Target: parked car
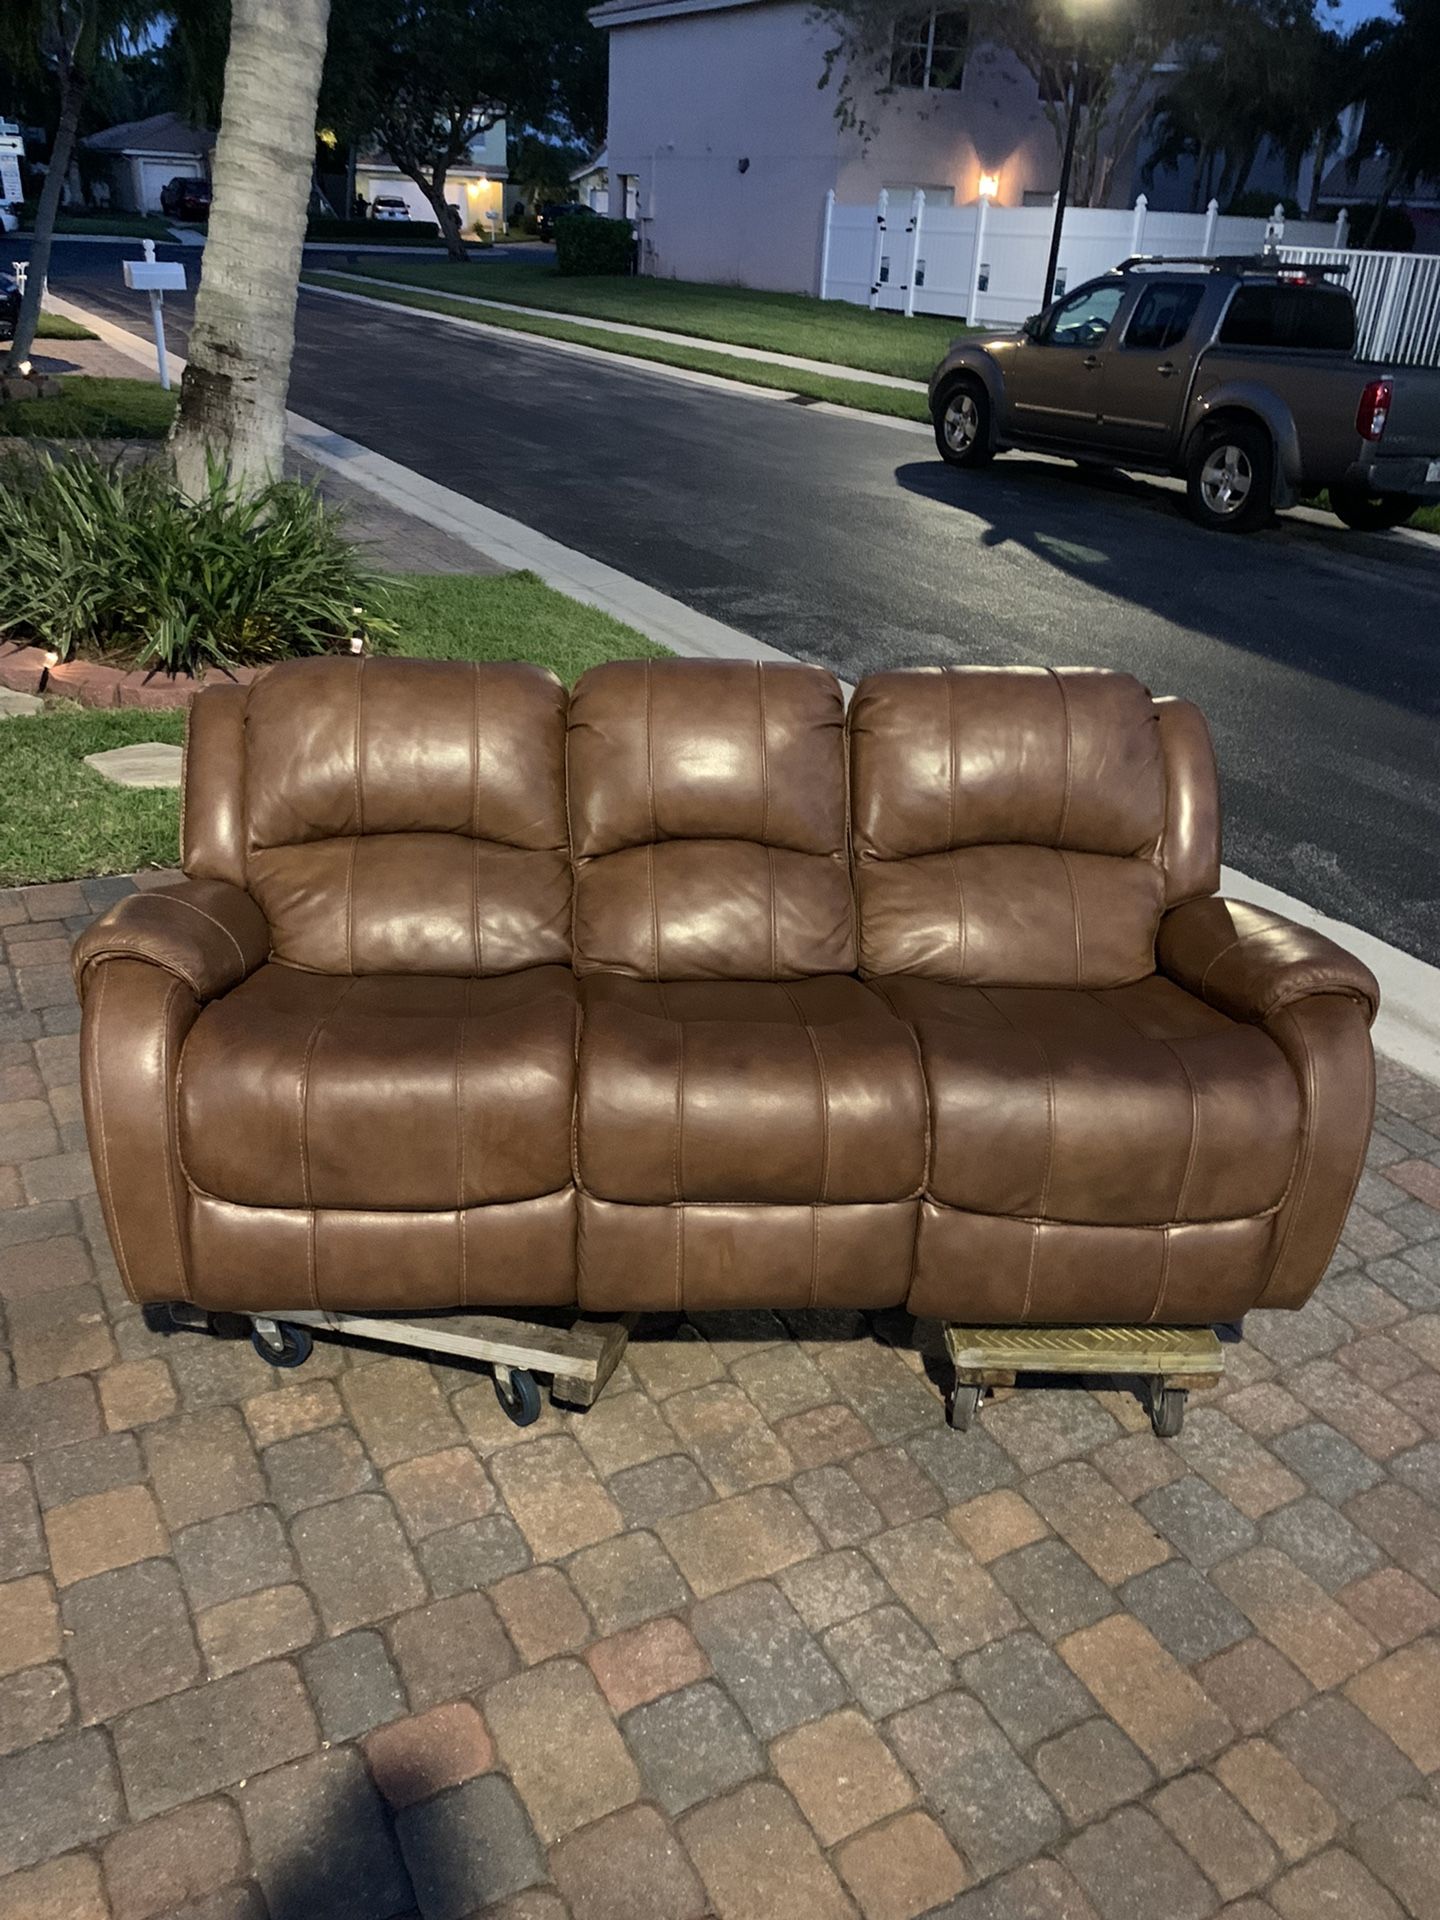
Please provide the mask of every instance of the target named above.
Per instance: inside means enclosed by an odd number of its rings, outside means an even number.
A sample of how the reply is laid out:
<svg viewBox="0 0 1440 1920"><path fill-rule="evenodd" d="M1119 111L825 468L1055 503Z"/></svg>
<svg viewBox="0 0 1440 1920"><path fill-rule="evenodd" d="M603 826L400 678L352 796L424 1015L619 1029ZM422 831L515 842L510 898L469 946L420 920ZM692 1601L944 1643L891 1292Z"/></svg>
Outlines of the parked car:
<svg viewBox="0 0 1440 1920"><path fill-rule="evenodd" d="M175 176L166 183L161 191L161 210L167 217L185 221L202 222L207 219L211 208L213 194L210 182L196 177Z"/></svg>
<svg viewBox="0 0 1440 1920"><path fill-rule="evenodd" d="M542 240L551 240L554 236L554 225L559 219L574 216L594 217L594 210L587 205L576 202L554 203L543 203L537 207L538 233Z"/></svg>
<svg viewBox="0 0 1440 1920"><path fill-rule="evenodd" d="M373 198L370 207L370 219L381 222L398 221L408 222L412 216L407 202L402 196L378 195Z"/></svg>
<svg viewBox="0 0 1440 1920"><path fill-rule="evenodd" d="M0 271L0 340L13 339L18 320L21 302L21 294L18 280L11 273Z"/></svg>
<svg viewBox="0 0 1440 1920"><path fill-rule="evenodd" d="M1009 447L1067 455L1089 464L1183 476L1191 515L1204 527L1252 531L1279 509L1328 488L1332 508L1347 526L1368 531L1401 525L1423 502L1440 501L1440 370L1355 359L1356 319L1350 295L1326 277L1334 269L1294 267L1263 255L1255 258L1133 259L1053 303L1014 334L956 338L929 383L930 405L939 453L953 465L973 469Z"/></svg>

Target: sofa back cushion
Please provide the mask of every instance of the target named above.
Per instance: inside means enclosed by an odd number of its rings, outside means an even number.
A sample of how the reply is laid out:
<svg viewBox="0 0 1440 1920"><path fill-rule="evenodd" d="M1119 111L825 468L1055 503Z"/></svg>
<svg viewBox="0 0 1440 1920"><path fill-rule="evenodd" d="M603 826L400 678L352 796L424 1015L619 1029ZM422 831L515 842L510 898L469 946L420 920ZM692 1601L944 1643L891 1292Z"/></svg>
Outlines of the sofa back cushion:
<svg viewBox="0 0 1440 1920"><path fill-rule="evenodd" d="M1218 861L1213 755L1194 709L1165 715L1165 730L1177 735L1177 752L1167 758L1160 707L1131 675L1087 669L946 667L880 673L861 682L851 708L852 833L860 923L860 966L866 975L910 973L962 983L1094 988L1120 985L1153 973L1155 934L1163 908L1190 890L1213 889Z"/></svg>
<svg viewBox="0 0 1440 1920"><path fill-rule="evenodd" d="M609 971L655 980L739 978L777 980L854 970L856 958L853 900L846 851L846 780L843 701L837 681L821 669L792 663L668 660L609 663L586 672L571 695L568 750L570 826L575 869L575 965L580 972Z"/></svg>
<svg viewBox="0 0 1440 1920"><path fill-rule="evenodd" d="M570 877L564 791L565 687L552 675L531 665L327 657L284 664L259 678L244 697L243 728L228 689L207 712L208 693L197 702L186 779L186 871L237 880L236 865L270 923L273 956L289 965L326 973L497 974L570 959Z"/></svg>

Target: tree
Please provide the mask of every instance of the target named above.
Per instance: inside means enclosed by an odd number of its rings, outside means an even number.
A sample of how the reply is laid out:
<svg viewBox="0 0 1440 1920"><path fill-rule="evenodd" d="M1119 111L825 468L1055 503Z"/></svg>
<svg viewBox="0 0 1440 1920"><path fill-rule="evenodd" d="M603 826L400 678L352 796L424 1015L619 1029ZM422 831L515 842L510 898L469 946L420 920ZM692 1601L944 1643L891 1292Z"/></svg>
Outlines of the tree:
<svg viewBox="0 0 1440 1920"><path fill-rule="evenodd" d="M9 365L16 368L29 359L50 262L55 225L75 151L83 109L101 60L124 45L127 26L137 21L145 10L139 6L115 5L113 0L4 0L0 13L0 52L17 72L50 77L58 97L58 121L37 211L24 295L9 352Z"/></svg>
<svg viewBox="0 0 1440 1920"><path fill-rule="evenodd" d="M1440 0L1395 0L1395 19L1372 22L1362 33L1363 46L1358 91L1364 105L1361 139L1352 160L1375 156L1385 161L1382 189L1363 244L1370 245L1392 196L1402 188L1414 186L1421 178L1440 178L1440 113L1436 104L1436 85L1440 70Z"/></svg>
<svg viewBox="0 0 1440 1920"><path fill-rule="evenodd" d="M344 139L373 138L427 199L452 259L467 257L460 224L447 200L447 177L485 131L502 117L533 129L549 128L559 117L586 131L594 126L597 109L596 71L605 43L586 18L582 0L352 0L336 14L323 98L326 122Z"/></svg>
<svg viewBox="0 0 1440 1920"><path fill-rule="evenodd" d="M954 67L969 56L992 60L996 49L1010 54L1036 82L1042 110L1053 132L1058 156L1064 149L1072 105L1077 116L1071 198L1079 204L1105 204L1118 159L1132 149L1153 107L1154 69L1193 48L1214 25L1222 0L1051 0L975 0L969 7L969 47L950 56ZM837 117L864 138L875 130L866 115L882 109L897 89L891 67L896 24L916 16L915 0L828 0L817 12L836 32L822 83L837 82ZM933 72L932 85L943 87L947 76L942 68Z"/></svg>
<svg viewBox="0 0 1440 1920"><path fill-rule="evenodd" d="M255 491L281 473L287 388L294 341L294 317L314 152L316 104L326 43L329 0L233 0L222 115L213 167L214 196L172 448L179 485L194 498L205 492L210 466L219 464L240 492Z"/></svg>

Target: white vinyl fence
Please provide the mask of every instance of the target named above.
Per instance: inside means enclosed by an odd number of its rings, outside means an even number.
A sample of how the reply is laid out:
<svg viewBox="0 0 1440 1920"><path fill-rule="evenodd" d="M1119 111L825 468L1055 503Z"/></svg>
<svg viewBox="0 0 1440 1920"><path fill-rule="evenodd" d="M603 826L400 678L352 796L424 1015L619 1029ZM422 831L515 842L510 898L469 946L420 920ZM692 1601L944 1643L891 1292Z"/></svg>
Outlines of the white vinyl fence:
<svg viewBox="0 0 1440 1920"><path fill-rule="evenodd" d="M1045 304L1044 280L1053 221L1053 206L1002 208L983 199L965 206L927 205L923 191L893 203L883 190L876 205L846 205L827 194L821 253L819 297L848 300L884 310L963 316L978 324L1016 324ZM1270 219L1222 217L1214 200L1204 214L1151 212L1143 194L1132 209L1069 208L1065 215L1056 288L1073 287L1135 254L1202 255L1258 252L1265 244L1317 249L1344 247L1346 215L1331 223L1285 222L1280 209Z"/></svg>
<svg viewBox="0 0 1440 1920"><path fill-rule="evenodd" d="M1342 265L1346 270L1338 281L1349 290L1356 304L1358 324L1357 352L1361 357L1403 364L1440 365L1440 255L1363 251L1288 245L1281 248L1284 259L1299 264Z"/></svg>

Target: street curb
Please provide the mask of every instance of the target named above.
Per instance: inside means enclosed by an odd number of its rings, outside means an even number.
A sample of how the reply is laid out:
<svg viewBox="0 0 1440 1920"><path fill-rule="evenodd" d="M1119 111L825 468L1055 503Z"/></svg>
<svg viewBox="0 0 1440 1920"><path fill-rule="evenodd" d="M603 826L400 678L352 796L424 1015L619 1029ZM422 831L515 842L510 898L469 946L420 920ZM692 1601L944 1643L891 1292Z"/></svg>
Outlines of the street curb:
<svg viewBox="0 0 1440 1920"><path fill-rule="evenodd" d="M686 656L788 660L796 657L689 608L683 603L314 422L293 413L288 415L290 444L403 511L416 515L504 565L531 570L558 590L608 613ZM1377 1051L1429 1080L1440 1082L1440 969L1356 927L1333 919L1302 901L1229 867L1221 869L1224 894L1262 906L1324 933L1365 962L1379 981L1382 1005L1373 1029ZM153 365L153 350L135 334L68 301L51 300L51 308L89 326L120 351ZM170 355L171 368L183 368L184 362Z"/></svg>

